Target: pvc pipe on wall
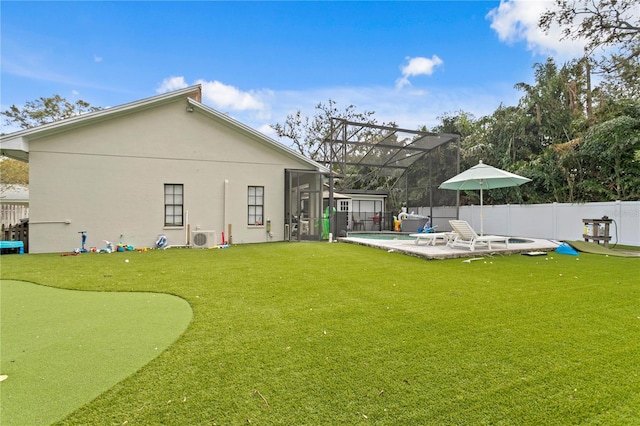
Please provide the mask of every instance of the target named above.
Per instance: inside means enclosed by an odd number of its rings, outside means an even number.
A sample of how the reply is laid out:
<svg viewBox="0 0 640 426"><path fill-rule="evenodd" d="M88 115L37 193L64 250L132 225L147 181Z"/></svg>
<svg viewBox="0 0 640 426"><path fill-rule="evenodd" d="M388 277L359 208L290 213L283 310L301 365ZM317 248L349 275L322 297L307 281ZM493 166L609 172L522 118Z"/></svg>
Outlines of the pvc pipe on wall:
<svg viewBox="0 0 640 426"><path fill-rule="evenodd" d="M228 220L230 217L228 210L230 206L229 207L230 189L230 184L229 179L225 179L224 182L223 216L223 222L222 226L223 232L227 227L229 225ZM230 235L227 235L227 238L230 238Z"/></svg>
<svg viewBox="0 0 640 426"><path fill-rule="evenodd" d="M31 221L28 223L33 224L61 224L59 223L66 224L71 224L71 220L69 219L65 219L67 220L62 220L54 221L56 220L48 221Z"/></svg>

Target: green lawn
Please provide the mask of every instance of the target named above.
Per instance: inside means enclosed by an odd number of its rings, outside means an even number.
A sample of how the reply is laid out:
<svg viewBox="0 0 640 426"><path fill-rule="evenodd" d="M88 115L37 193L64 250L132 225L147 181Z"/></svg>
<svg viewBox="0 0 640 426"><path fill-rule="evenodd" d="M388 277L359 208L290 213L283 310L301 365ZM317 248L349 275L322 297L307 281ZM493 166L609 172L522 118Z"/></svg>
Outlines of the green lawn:
<svg viewBox="0 0 640 426"><path fill-rule="evenodd" d="M103 291L167 292L185 298L193 309L193 319L180 339L148 364L66 418L61 424L136 424L219 425L260 424L267 425L334 424L531 424L639 424L640 412L640 259L581 254L578 258L553 253L546 257L499 256L469 263L460 260L430 261L355 245L318 243L276 243L237 246L224 250L175 249L142 253L88 254L70 258L53 255L2 256L2 279L26 280L60 288Z"/></svg>

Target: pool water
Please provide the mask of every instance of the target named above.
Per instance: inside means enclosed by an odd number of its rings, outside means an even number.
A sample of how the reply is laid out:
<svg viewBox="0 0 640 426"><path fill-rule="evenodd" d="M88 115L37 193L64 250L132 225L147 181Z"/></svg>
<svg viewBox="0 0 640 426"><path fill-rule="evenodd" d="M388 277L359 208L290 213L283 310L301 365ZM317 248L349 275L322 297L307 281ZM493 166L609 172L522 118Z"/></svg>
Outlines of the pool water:
<svg viewBox="0 0 640 426"><path fill-rule="evenodd" d="M376 240L415 240L415 237L408 236L410 234L396 233L349 233L347 237L358 238ZM509 238L509 244L522 244L533 243L534 241L528 239L520 238Z"/></svg>
<svg viewBox="0 0 640 426"><path fill-rule="evenodd" d="M357 238L377 240L415 240L415 237L410 237L409 234L395 233L348 233L348 237Z"/></svg>

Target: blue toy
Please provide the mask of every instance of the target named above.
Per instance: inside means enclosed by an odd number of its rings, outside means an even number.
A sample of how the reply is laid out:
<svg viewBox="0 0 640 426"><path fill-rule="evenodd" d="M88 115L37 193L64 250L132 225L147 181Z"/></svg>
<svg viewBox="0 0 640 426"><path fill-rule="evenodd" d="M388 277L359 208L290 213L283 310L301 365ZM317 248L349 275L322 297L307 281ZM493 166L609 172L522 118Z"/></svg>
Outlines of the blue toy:
<svg viewBox="0 0 640 426"><path fill-rule="evenodd" d="M438 226L431 226L431 221L430 216L427 220L423 228L418 228L418 233L434 233L437 227Z"/></svg>
<svg viewBox="0 0 640 426"><path fill-rule="evenodd" d="M87 235L86 237L86 231L79 231L78 233L82 234L81 235L81 247L79 251L79 252L84 253L88 252L87 251L85 247Z"/></svg>

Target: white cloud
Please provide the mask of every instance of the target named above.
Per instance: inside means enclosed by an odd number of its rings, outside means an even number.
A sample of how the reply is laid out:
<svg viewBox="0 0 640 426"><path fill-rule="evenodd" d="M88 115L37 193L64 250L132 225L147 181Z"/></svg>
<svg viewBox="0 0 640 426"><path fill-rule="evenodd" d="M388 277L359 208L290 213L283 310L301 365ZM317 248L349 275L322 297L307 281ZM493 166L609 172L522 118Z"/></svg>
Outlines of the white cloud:
<svg viewBox="0 0 640 426"><path fill-rule="evenodd" d="M272 126L269 124L264 124L260 126L259 125L257 129L256 130L268 136L273 138L277 137L276 133Z"/></svg>
<svg viewBox="0 0 640 426"><path fill-rule="evenodd" d="M500 5L489 12L486 17L491 21L491 28L497 33L500 40L506 43L511 44L523 41L527 42L527 49L535 53L552 55L562 59L567 59L582 56L585 44L584 40L563 40L560 28L556 25L552 26L548 34L544 33L538 26L539 17L547 10L556 6L554 2L548 1L513 0L501 0Z"/></svg>
<svg viewBox="0 0 640 426"><path fill-rule="evenodd" d="M199 79L193 84L200 84L202 88L203 103L210 105L222 112L235 111L260 111L263 118L268 117L268 109L259 97L268 95L268 91L261 92L257 91L243 91L233 86L225 84L216 80L210 81ZM183 76L172 76L165 78L156 90L158 94L189 87Z"/></svg>
<svg viewBox="0 0 640 426"><path fill-rule="evenodd" d="M188 87L189 86L186 82L183 76L173 76L164 79L160 85L156 90L156 93L160 94Z"/></svg>
<svg viewBox="0 0 640 426"><path fill-rule="evenodd" d="M103 58L94 54L94 62L98 63L103 61Z"/></svg>
<svg viewBox="0 0 640 426"><path fill-rule="evenodd" d="M208 101L215 107L219 109L230 109L235 111L256 110L262 110L266 107L258 98L257 92L252 91L244 92L233 86L224 84L218 81L209 81L199 80L195 83L202 84L203 100Z"/></svg>
<svg viewBox="0 0 640 426"><path fill-rule="evenodd" d="M406 85L410 85L409 77L421 75L432 75L436 67L442 65L443 61L436 55L434 55L430 58L420 57L406 58L406 63L402 68L402 76L396 82L396 88L400 89Z"/></svg>

